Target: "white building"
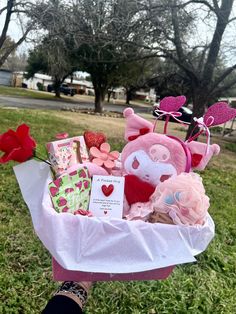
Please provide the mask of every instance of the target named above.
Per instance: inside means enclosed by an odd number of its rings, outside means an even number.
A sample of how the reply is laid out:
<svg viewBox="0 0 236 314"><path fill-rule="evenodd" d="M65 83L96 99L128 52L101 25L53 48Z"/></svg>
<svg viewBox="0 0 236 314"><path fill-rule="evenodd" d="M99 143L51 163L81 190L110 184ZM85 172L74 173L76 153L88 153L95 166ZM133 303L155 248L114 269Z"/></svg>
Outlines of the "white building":
<svg viewBox="0 0 236 314"><path fill-rule="evenodd" d="M7 70L3 69L0 69L0 85L8 86L12 86L12 80L13 76L12 71Z"/></svg>
<svg viewBox="0 0 236 314"><path fill-rule="evenodd" d="M51 76L45 74L37 73L35 74L33 78L29 79L24 78L24 72L15 72L14 75L14 86L17 87L22 87L22 83L23 84L29 89L38 90L38 83L42 84L45 91L47 91L48 87L48 85L53 85L53 80ZM63 84L67 84L71 87L76 89L78 94L94 94L94 91L92 82L84 80L78 80L67 78L65 80Z"/></svg>

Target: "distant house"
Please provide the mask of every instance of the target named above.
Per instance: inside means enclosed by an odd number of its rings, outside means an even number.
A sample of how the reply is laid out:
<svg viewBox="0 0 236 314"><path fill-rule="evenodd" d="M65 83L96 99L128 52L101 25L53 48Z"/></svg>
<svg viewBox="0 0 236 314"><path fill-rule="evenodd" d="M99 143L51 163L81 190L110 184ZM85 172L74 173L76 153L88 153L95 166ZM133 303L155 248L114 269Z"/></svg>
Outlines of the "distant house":
<svg viewBox="0 0 236 314"><path fill-rule="evenodd" d="M38 90L38 83L42 84L45 91L47 91L49 85L53 85L53 78L50 76L45 74L37 73L35 74L33 78L29 79L28 80L24 78L24 72L15 72L14 75L14 82L15 82L14 86L17 87L22 87L22 84L29 89ZM94 94L94 91L92 82L84 80L79 80L67 78L66 80L65 78L64 84L66 84L71 87L76 89L78 94Z"/></svg>
<svg viewBox="0 0 236 314"><path fill-rule="evenodd" d="M125 93L126 95L125 88L121 87L115 87L117 88L110 89L107 91L111 93L111 98L116 99L123 99L121 100L125 99Z"/></svg>
<svg viewBox="0 0 236 314"><path fill-rule="evenodd" d="M73 79L71 82L71 79L66 79L65 82L66 83L71 87L75 88L77 90L77 94L94 95L94 88L92 82L85 80L79 80Z"/></svg>
<svg viewBox="0 0 236 314"><path fill-rule="evenodd" d="M153 88L151 88L147 90L145 89L140 89L140 90L136 92L136 99L148 101L146 102L155 102L156 100L156 96L155 89Z"/></svg>
<svg viewBox="0 0 236 314"><path fill-rule="evenodd" d="M139 100L143 100L149 102L155 102L156 100L156 95L155 90L151 88L152 89L141 89L135 92L135 94L134 98ZM123 101L126 97L126 89L123 87L118 87L111 90L110 89L111 94L111 97L115 99L123 99Z"/></svg>
<svg viewBox="0 0 236 314"><path fill-rule="evenodd" d="M0 69L0 85L8 86L12 86L12 83L13 75L12 71L7 70L3 69Z"/></svg>

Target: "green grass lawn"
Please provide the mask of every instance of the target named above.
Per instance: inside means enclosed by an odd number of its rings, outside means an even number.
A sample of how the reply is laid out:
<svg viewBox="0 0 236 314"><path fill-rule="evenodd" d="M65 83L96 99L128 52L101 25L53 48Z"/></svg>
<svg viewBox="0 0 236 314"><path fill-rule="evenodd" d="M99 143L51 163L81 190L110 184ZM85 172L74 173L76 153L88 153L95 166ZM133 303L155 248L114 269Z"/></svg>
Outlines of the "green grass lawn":
<svg viewBox="0 0 236 314"><path fill-rule="evenodd" d="M4 96L21 97L31 98L40 99L52 100L56 98L55 97L53 93L49 93L31 90L22 88L10 87L0 85L0 96Z"/></svg>
<svg viewBox="0 0 236 314"><path fill-rule="evenodd" d="M231 163L236 160L236 153L223 151L221 157L211 163L210 167L203 174L204 183L211 200L210 212L216 224L216 237L205 252L197 257L198 262L176 267L173 273L166 281L97 283L93 289L86 310L86 314L126 314L189 313L230 314L235 313L236 287L236 230L235 226L236 216L236 175L235 166ZM0 165L0 251L0 314L38 314L59 284L52 282L51 265L51 259L48 253L34 233L29 212L23 201L12 169L13 163L6 165ZM82 114L70 114L32 110L16 110L0 109L0 134L10 128L16 128L20 123L24 122L31 126L32 134L37 140L41 154L45 153L44 144L53 139L55 134L64 130L73 135L81 134L86 128L96 129L114 125L112 119L96 117L97 123L92 124L88 122L90 118ZM120 149L123 143L118 132L114 132L109 139L114 149ZM117 119L118 123L123 119Z"/></svg>

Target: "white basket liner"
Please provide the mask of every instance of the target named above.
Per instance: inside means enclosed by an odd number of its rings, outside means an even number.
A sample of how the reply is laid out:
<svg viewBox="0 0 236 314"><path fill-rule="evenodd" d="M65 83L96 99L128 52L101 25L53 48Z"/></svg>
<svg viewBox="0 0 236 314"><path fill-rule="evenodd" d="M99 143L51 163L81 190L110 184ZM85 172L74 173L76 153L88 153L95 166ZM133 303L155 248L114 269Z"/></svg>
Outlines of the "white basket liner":
<svg viewBox="0 0 236 314"><path fill-rule="evenodd" d="M78 270L88 272L115 273L126 273L137 272L170 266L195 261L194 256L204 251L214 236L214 223L209 214L205 226L196 226L192 227L160 224L152 224L141 221L129 221L117 219L107 220L103 218L87 217L65 213L59 214L53 209L50 197L48 193L48 183L52 181L49 167L44 163L40 163L33 160L16 166L14 169L24 200L29 208L36 233L44 245L55 259L59 262L62 267L69 270Z"/></svg>

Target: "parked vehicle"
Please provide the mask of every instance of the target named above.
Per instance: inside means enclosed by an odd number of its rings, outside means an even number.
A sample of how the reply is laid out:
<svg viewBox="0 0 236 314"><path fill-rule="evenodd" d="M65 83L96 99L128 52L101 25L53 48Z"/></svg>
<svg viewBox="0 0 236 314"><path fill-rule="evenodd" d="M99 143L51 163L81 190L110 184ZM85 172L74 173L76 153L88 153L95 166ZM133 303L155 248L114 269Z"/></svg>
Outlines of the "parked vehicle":
<svg viewBox="0 0 236 314"><path fill-rule="evenodd" d="M70 85L66 84L62 84L60 87L60 92L63 93L63 94L69 96L67 95L74 96L77 92L78 91L74 88L68 86ZM47 91L50 92L54 92L55 90L53 85L48 85L47 87Z"/></svg>
<svg viewBox="0 0 236 314"><path fill-rule="evenodd" d="M185 107L182 107L177 111L183 114L178 118L178 119L184 122L191 122L192 112L189 108ZM155 112L156 109L158 109L158 104L155 103L153 107L153 116L157 117L158 116ZM175 119L170 116L170 121L173 122L178 122ZM165 119L165 116L163 116L159 119Z"/></svg>
<svg viewBox="0 0 236 314"><path fill-rule="evenodd" d="M76 94L76 89L70 87L66 84L62 84L60 88L60 92L64 94L64 95L68 95L73 96Z"/></svg>

